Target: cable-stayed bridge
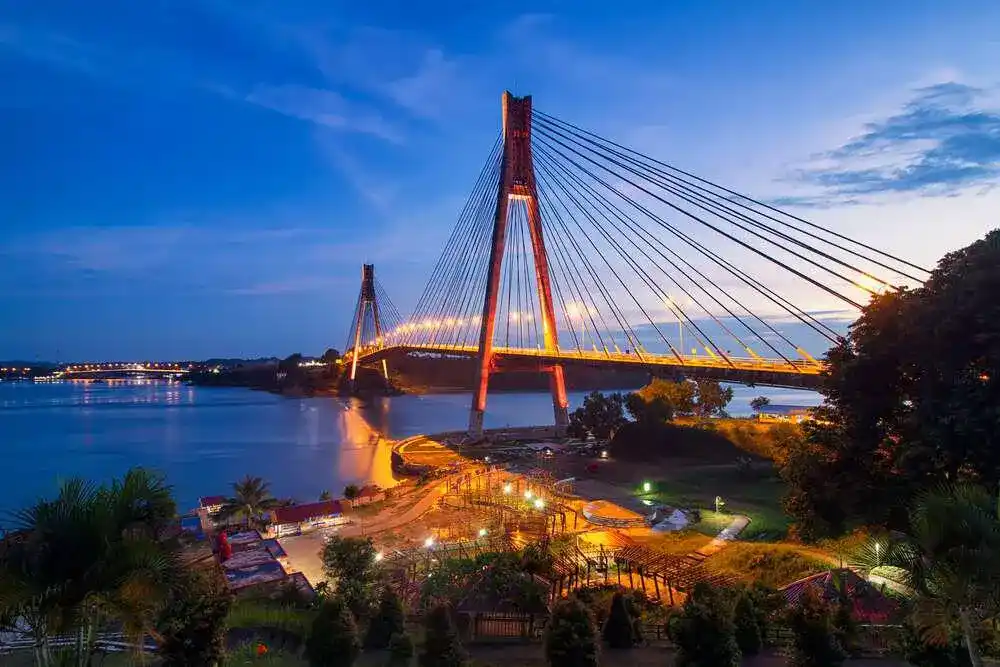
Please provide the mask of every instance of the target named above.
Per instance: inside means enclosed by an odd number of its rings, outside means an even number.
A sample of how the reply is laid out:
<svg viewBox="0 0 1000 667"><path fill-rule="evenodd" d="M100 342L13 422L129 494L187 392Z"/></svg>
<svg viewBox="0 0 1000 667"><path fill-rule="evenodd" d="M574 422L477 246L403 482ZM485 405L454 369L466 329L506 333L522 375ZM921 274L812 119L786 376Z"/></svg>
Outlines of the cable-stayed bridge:
<svg viewBox="0 0 1000 667"><path fill-rule="evenodd" d="M568 422L563 366L573 364L642 367L655 373L775 386L818 388L824 365L805 350L799 338L806 334L827 347L840 339L828 314L851 320L874 293L924 281L929 271L900 257L720 185L533 108L531 97L519 98L503 94L503 126L411 315L403 318L374 276L374 266L365 265L347 353L353 381L358 365L378 362L387 377L386 360L397 354L465 355L478 359L469 431L480 434L491 373L508 370L534 370L549 374L557 427Z"/></svg>

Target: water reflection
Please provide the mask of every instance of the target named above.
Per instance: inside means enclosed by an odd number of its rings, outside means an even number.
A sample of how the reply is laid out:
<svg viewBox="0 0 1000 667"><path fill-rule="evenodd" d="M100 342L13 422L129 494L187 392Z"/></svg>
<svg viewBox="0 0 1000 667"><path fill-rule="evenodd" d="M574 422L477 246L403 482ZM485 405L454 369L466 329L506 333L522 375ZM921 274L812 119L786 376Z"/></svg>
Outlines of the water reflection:
<svg viewBox="0 0 1000 667"><path fill-rule="evenodd" d="M93 480L106 480L137 464L165 471L182 508L193 507L201 495L229 494L232 482L249 473L269 479L275 495L313 501L325 490L339 496L346 484L373 482L387 487L393 483L388 438L462 429L467 425L469 394L409 395L362 401L328 397L292 399L240 389L190 387L159 381L0 383L0 453L3 457L0 478L0 512L16 508L56 489L57 480L77 475ZM500 393L490 396L486 419L488 428L551 423L551 402L546 394ZM746 415L750 398L767 394L774 403L813 405L820 397L810 392L739 387L729 411ZM584 392L570 393L571 408L581 404Z"/></svg>

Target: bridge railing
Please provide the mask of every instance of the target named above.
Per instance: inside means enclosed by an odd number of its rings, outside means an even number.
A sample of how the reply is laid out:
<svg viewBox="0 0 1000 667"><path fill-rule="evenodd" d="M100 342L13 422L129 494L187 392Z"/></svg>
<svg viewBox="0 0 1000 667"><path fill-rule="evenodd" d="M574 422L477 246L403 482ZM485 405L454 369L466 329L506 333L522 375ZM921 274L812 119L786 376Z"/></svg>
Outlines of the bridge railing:
<svg viewBox="0 0 1000 667"><path fill-rule="evenodd" d="M704 367L709 368L735 368L745 370L791 372L814 375L822 371L824 367L821 363L809 360L780 360L755 357L726 357L653 353L643 350L626 352L605 350L558 349L553 351L535 348L493 347L494 354L527 357L581 359L600 361L613 361L625 364ZM397 349L447 353L448 352L474 353L478 351L478 346L451 344L423 343L389 344L363 345L358 351L359 359L388 350ZM349 350L344 356L352 355L355 350Z"/></svg>

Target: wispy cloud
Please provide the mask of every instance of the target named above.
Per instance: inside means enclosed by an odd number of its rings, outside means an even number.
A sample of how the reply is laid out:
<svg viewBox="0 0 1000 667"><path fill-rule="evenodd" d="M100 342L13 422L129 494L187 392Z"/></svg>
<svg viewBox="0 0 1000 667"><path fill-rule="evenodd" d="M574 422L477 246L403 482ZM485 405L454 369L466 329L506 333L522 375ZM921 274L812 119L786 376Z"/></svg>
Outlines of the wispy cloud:
<svg viewBox="0 0 1000 667"><path fill-rule="evenodd" d="M351 131L370 135L397 144L403 143L403 136L380 115L355 105L333 90L317 89L295 84L276 86L259 84L244 99L248 102L277 112L289 116L309 121L322 126L341 131Z"/></svg>
<svg viewBox="0 0 1000 667"><path fill-rule="evenodd" d="M775 203L788 206L824 206L859 203L876 195L910 194L931 195L952 195L974 188L990 189L1000 172L1000 106L991 102L987 90L955 82L944 82L915 90L912 99L898 112L882 119L866 123L861 133L838 148L816 155L793 175L796 181L819 188L819 192L801 196L794 195L782 198Z"/></svg>

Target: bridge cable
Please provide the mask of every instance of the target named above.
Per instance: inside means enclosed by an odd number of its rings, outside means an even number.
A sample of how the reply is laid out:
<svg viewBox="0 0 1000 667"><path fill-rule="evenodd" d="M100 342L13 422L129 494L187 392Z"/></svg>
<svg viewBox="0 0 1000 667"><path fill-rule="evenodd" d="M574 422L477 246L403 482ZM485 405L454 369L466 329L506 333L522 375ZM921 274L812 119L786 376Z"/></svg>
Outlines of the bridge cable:
<svg viewBox="0 0 1000 667"><path fill-rule="evenodd" d="M533 109L533 118L561 125L576 132L635 156L658 166L726 193L739 205L767 217L771 220L839 248L848 252L853 252L836 243L818 236L797 226L737 202L744 200L777 214L784 216L837 238L909 267L925 273L931 272L927 269L872 246L861 242L763 202L715 183L657 159L643 154L635 150L538 110ZM897 268L893 268L867 256L854 252L860 257L889 270L911 278Z"/></svg>

